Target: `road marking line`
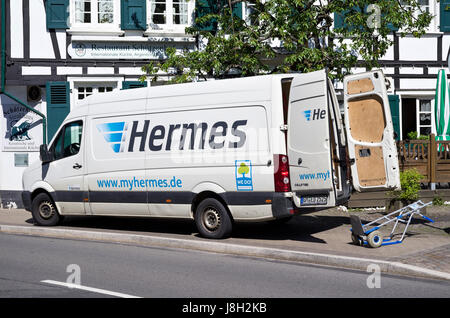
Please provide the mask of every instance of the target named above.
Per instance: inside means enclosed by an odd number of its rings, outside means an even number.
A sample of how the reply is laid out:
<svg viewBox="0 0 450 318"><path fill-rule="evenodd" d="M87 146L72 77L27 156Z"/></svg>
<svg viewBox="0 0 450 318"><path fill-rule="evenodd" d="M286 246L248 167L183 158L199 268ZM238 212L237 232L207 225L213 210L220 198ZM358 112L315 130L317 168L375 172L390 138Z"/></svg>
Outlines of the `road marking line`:
<svg viewBox="0 0 450 318"><path fill-rule="evenodd" d="M83 290L112 296L123 298L142 298L142 297L125 294L106 290L76 284L61 282L56 281L52 280L42 280L41 283L44 283L56 285L70 288Z"/></svg>

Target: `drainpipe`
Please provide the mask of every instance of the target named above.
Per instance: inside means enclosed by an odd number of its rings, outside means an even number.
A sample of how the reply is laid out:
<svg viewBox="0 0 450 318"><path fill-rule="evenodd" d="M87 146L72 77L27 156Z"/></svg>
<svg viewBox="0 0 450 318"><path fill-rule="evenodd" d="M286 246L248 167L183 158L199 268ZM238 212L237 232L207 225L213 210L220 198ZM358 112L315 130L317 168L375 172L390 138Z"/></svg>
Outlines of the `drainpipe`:
<svg viewBox="0 0 450 318"><path fill-rule="evenodd" d="M37 115L41 117L43 122L43 143L46 144L47 142L47 132L46 134L47 126L47 120L45 115L31 107L16 97L12 95L5 91L5 82L6 60L6 41L5 37L6 31L6 21L5 17L6 5L6 0L1 0L1 74L0 89L0 93L7 96Z"/></svg>

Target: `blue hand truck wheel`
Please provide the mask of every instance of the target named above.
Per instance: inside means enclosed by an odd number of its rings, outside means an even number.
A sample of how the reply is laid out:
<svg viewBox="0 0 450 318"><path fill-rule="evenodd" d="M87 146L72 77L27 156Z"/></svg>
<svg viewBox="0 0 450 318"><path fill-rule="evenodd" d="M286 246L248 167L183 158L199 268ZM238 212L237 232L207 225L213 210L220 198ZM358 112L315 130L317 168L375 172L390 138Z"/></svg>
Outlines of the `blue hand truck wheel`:
<svg viewBox="0 0 450 318"><path fill-rule="evenodd" d="M380 232L378 231L374 231L370 233L369 233L367 237L367 241L370 247L375 248L377 248L381 246L383 242L383 237L382 237Z"/></svg>

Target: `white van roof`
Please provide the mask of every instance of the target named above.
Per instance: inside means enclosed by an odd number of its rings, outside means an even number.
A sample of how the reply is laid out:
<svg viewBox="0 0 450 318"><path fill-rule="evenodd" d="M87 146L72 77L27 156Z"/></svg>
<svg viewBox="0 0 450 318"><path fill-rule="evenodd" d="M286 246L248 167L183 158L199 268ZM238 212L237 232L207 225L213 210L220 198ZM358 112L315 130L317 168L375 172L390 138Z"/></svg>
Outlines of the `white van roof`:
<svg viewBox="0 0 450 318"><path fill-rule="evenodd" d="M122 90L118 90L111 92L94 94L86 98L73 108L68 117L77 117L89 114L93 115L97 114L114 113L129 111L143 110L146 106L146 99L149 99L149 108L156 111L174 109L180 110L194 106L199 106L210 107L216 104L233 104L241 102L244 103L270 100L272 95L272 85L274 80L283 78L296 76L296 74L277 74L275 75L266 75L242 78L216 80L179 84L155 86ZM125 103L126 109L123 108Z"/></svg>

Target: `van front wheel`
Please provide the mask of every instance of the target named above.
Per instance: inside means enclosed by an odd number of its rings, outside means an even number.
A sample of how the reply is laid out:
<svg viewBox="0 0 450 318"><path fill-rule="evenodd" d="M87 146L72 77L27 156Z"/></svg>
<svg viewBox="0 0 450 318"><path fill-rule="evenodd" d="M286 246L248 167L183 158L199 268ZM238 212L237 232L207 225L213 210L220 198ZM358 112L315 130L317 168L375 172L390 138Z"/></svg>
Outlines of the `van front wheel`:
<svg viewBox="0 0 450 318"><path fill-rule="evenodd" d="M195 212L194 218L198 229L200 233L203 237L215 239L219 239L224 238L230 235L232 230L232 224L231 219L225 207L217 199L209 198L202 201L198 206Z"/></svg>
<svg viewBox="0 0 450 318"><path fill-rule="evenodd" d="M45 193L40 193L33 199L32 204L32 214L33 218L38 225L47 226L52 226L58 224L61 218L57 210L56 206L49 196Z"/></svg>

